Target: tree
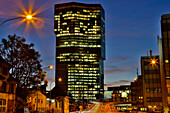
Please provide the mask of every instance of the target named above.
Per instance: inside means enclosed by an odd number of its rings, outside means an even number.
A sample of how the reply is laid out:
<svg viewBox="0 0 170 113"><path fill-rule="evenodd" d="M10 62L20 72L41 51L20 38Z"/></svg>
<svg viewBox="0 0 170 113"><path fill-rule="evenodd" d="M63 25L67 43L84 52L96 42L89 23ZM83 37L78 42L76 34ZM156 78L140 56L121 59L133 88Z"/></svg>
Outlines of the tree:
<svg viewBox="0 0 170 113"><path fill-rule="evenodd" d="M39 52L34 49L34 45L33 43L29 44L26 44L26 39L22 37L17 36L14 34L15 35L10 35L9 34L8 39L2 39L2 43L0 46L0 54L12 67L10 73L10 75L20 81L20 84L18 84L18 87L25 88L29 88L33 86L37 86L38 85L34 83L40 83L41 80L43 80L44 76L41 75L42 71L41 66L42 68L41 63L40 56ZM36 81L37 80L39 81Z"/></svg>

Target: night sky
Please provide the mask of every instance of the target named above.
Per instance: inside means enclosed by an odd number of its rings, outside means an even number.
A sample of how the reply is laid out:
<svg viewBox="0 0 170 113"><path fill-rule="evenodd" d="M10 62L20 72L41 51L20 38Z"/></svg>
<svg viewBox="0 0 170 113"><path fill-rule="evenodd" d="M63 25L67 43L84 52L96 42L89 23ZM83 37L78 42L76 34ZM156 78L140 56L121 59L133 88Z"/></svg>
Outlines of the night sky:
<svg viewBox="0 0 170 113"><path fill-rule="evenodd" d="M14 20L6 23L1 27L0 32L0 38L7 38L7 36L15 34L18 36L25 37L28 43L35 43L35 49L40 52L43 66L44 67L51 65L55 66L55 36L53 31L54 11L54 4L69 2L78 2L85 3L94 4L98 3L102 5L105 11L106 41L106 57L104 69L105 71L105 83L108 86L116 86L122 84L128 84L136 78L136 69L139 68L139 75L140 73L140 56L147 56L147 51L152 49L154 55L158 55L159 51L158 52L157 35L161 36L161 30L160 25L161 15L164 14L170 13L170 0L0 0L0 24L7 19L17 17L17 13L23 14L22 10L24 6L27 10L31 5L33 8L33 12L38 11L37 17L43 19L35 25L30 24L28 28L26 26L26 22L21 24L18 22L22 20ZM48 73L47 78L49 82L54 81L55 76L54 73L54 69L52 70L43 70Z"/></svg>

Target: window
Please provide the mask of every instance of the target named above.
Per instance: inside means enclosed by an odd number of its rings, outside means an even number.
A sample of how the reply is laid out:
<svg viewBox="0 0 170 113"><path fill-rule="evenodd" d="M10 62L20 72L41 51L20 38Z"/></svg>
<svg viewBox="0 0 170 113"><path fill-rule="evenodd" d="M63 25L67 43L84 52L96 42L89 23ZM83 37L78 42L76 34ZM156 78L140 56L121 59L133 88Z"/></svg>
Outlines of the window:
<svg viewBox="0 0 170 113"><path fill-rule="evenodd" d="M2 86L0 88L0 92L6 92L6 82L3 82Z"/></svg>
<svg viewBox="0 0 170 113"><path fill-rule="evenodd" d="M162 102L162 97L147 97L147 102Z"/></svg>
<svg viewBox="0 0 170 113"><path fill-rule="evenodd" d="M40 103L40 99L38 99L38 103Z"/></svg>
<svg viewBox="0 0 170 113"><path fill-rule="evenodd" d="M8 69L5 67L3 67L3 73L1 74L8 75Z"/></svg>
<svg viewBox="0 0 170 113"><path fill-rule="evenodd" d="M10 84L9 87L9 93L14 93L14 88L13 84Z"/></svg>
<svg viewBox="0 0 170 113"><path fill-rule="evenodd" d="M165 63L169 63L169 60L165 60Z"/></svg>
<svg viewBox="0 0 170 113"><path fill-rule="evenodd" d="M6 100L4 99L0 99L0 112L5 112L6 108Z"/></svg>

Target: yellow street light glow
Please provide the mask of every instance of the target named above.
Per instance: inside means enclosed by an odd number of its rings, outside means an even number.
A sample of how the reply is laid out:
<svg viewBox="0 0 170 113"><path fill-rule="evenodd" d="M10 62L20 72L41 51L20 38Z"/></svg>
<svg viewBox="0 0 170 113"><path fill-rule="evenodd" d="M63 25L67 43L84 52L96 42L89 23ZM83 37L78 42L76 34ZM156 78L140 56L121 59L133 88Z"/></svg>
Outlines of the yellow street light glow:
<svg viewBox="0 0 170 113"><path fill-rule="evenodd" d="M58 81L61 82L62 80L62 78L59 78Z"/></svg>
<svg viewBox="0 0 170 113"><path fill-rule="evenodd" d="M48 67L51 69L53 69L53 66L51 65Z"/></svg>
<svg viewBox="0 0 170 113"><path fill-rule="evenodd" d="M154 60L152 60L151 63L154 64L157 62Z"/></svg>
<svg viewBox="0 0 170 113"><path fill-rule="evenodd" d="M44 36L40 34L45 34L42 31L42 29L47 21L45 23L45 19L40 17L37 17L38 14L43 12L44 11L48 9L46 5L47 4L44 4L40 6L39 7L39 8L35 10L34 8L35 2L35 0L29 0L27 9L24 5L23 1L21 0L16 0L16 1L14 0L15 4L20 10L17 10L17 12L10 13L10 15L7 12L6 15L9 16L15 17L16 18L11 18L4 21L5 22L0 23L0 29L2 25L7 22L12 20L16 20L17 18L17 21L11 24L11 27L16 28L23 24L25 24L24 34L29 34L31 27L34 27L36 31L39 36L39 37ZM29 25L31 24L32 26Z"/></svg>
<svg viewBox="0 0 170 113"><path fill-rule="evenodd" d="M157 60L154 56L154 58L152 58L149 60L150 64L148 65L152 65L152 67L156 66L154 67L159 68L157 64L159 64L158 59Z"/></svg>
<svg viewBox="0 0 170 113"><path fill-rule="evenodd" d="M32 15L28 15L25 17L29 20L33 19L32 18Z"/></svg>

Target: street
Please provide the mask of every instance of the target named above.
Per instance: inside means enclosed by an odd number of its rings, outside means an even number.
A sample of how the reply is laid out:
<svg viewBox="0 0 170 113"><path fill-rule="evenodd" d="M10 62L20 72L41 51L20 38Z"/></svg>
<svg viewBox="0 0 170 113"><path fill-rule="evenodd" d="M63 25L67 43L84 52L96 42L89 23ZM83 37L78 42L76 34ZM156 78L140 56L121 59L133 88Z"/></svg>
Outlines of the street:
<svg viewBox="0 0 170 113"><path fill-rule="evenodd" d="M113 103L110 103L103 105L103 103L99 102L93 102L94 105L95 103L94 107L91 108L91 109L84 111L86 110L79 112L81 111L69 112L72 113L120 113L118 112L117 112L115 108L112 104ZM123 113L122 111L121 113Z"/></svg>

